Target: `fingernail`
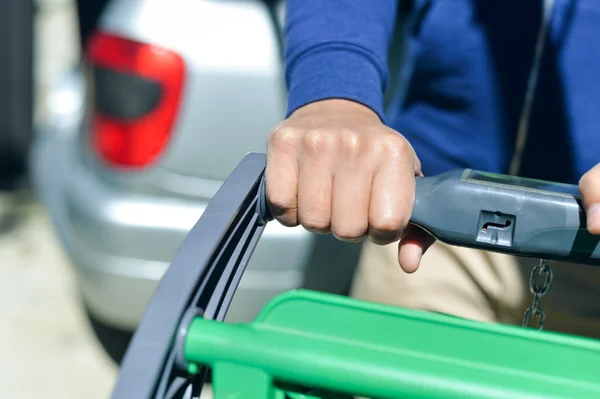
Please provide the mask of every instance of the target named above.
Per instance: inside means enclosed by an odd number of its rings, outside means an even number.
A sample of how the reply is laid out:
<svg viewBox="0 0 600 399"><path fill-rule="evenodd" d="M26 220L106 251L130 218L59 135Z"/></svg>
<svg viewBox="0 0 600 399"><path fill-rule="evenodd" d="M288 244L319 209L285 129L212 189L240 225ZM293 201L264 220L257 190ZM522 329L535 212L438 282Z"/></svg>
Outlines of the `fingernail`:
<svg viewBox="0 0 600 399"><path fill-rule="evenodd" d="M593 204L588 208L586 212L587 224L588 229L592 229L596 230L600 229L600 203L597 203Z"/></svg>

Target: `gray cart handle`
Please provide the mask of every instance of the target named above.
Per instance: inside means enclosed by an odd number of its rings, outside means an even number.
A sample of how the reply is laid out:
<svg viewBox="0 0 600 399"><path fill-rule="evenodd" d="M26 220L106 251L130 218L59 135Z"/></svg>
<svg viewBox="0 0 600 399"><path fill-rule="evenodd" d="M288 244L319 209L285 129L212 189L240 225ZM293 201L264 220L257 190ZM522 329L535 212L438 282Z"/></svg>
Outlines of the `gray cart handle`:
<svg viewBox="0 0 600 399"><path fill-rule="evenodd" d="M199 220L189 233L158 286L135 333L122 362L118 379L113 391L112 399L187 399L198 398L205 376L206 369L191 376L187 373L182 346L189 322L196 316L222 321L252 253L267 223L271 219L266 202L263 177L266 163L265 154L250 153L237 166L215 195ZM411 222L422 227L440 240L450 244L499 252L600 265L600 237L588 234L585 224L585 216L576 186L483 173L467 169L447 172L436 176L417 179L416 197Z"/></svg>
<svg viewBox="0 0 600 399"><path fill-rule="evenodd" d="M198 221L187 236L158 285L136 330L121 364L119 375L112 394L112 399L191 398L199 397L206 370L202 370L191 377L187 372L182 347L188 324L196 316L222 321L252 253L266 225L263 180L266 159L264 154L250 153L237 166L214 196Z"/></svg>

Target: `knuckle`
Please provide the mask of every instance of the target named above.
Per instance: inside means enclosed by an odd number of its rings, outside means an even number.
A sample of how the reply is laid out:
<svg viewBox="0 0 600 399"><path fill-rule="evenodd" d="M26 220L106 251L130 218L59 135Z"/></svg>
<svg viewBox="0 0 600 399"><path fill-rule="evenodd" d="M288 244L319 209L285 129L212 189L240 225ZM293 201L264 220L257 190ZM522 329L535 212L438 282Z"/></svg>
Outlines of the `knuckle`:
<svg viewBox="0 0 600 399"><path fill-rule="evenodd" d="M344 225L332 227L332 233L338 238L345 241L357 241L361 239L366 235L367 231L367 227L359 224L348 224Z"/></svg>
<svg viewBox="0 0 600 399"><path fill-rule="evenodd" d="M279 222L279 223L285 227L294 227L298 226L298 224L297 220L293 215L289 214L285 214L274 218Z"/></svg>
<svg viewBox="0 0 600 399"><path fill-rule="evenodd" d="M290 200L286 200L280 197L268 197L269 208L273 217L283 225L287 227L294 227L298 225L298 221L297 208L294 202Z"/></svg>
<svg viewBox="0 0 600 399"><path fill-rule="evenodd" d="M364 147L360 136L354 132L350 131L348 132L344 132L340 141L344 154L352 156L358 155L362 151Z"/></svg>
<svg viewBox="0 0 600 399"><path fill-rule="evenodd" d="M324 232L329 230L330 224L328 218L324 217L311 217L307 218L303 218L301 223L304 228L310 231Z"/></svg>
<svg viewBox="0 0 600 399"><path fill-rule="evenodd" d="M276 215L275 216L284 215L293 211L295 211L296 207L294 201L290 199L284 197L280 197L272 195L268 197L268 201L271 209L273 210Z"/></svg>
<svg viewBox="0 0 600 399"><path fill-rule="evenodd" d="M594 175L594 170L591 170L586 173L580 178L579 183L580 188L586 188L591 187L595 184L598 184L600 179L600 173L595 173Z"/></svg>
<svg viewBox="0 0 600 399"><path fill-rule="evenodd" d="M294 148L297 141L298 134L296 130L288 127L282 127L280 128L276 128L272 130L269 136L269 144L274 147L277 151L285 151Z"/></svg>
<svg viewBox="0 0 600 399"><path fill-rule="evenodd" d="M397 156L404 156L411 152L411 148L407 140L406 140L402 138L397 138L399 139L394 140L390 143L389 144L389 149L391 153Z"/></svg>
<svg viewBox="0 0 600 399"><path fill-rule="evenodd" d="M370 231L379 236L389 236L396 237L402 234L408 222L406 218L401 216L388 216L375 219L371 222Z"/></svg>
<svg viewBox="0 0 600 399"><path fill-rule="evenodd" d="M422 176L422 165L420 160L416 155L414 158L414 163L413 167L417 174L418 175Z"/></svg>
<svg viewBox="0 0 600 399"><path fill-rule="evenodd" d="M391 135L387 136L385 140L382 140L381 147L381 151L386 155L390 157L404 157L412 151L411 147L407 140L403 138L400 134L395 133Z"/></svg>
<svg viewBox="0 0 600 399"><path fill-rule="evenodd" d="M272 209L272 213L274 218L285 227L294 227L298 225L298 221L296 212L292 209L285 210L281 209Z"/></svg>
<svg viewBox="0 0 600 399"><path fill-rule="evenodd" d="M600 201L600 170L596 169L592 169L582 176L579 181L579 190L581 194L583 201L586 206L589 206L593 203Z"/></svg>
<svg viewBox="0 0 600 399"><path fill-rule="evenodd" d="M303 136L303 147L307 152L315 154L319 154L325 152L330 148L332 141L329 133L326 132L326 131L314 129L306 132Z"/></svg>

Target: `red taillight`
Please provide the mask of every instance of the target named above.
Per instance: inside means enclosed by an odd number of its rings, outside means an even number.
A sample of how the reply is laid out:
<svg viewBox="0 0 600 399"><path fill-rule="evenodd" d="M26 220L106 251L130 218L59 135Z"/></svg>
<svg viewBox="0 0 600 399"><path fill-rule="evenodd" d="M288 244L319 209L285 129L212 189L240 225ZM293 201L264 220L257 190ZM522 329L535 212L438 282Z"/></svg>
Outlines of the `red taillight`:
<svg viewBox="0 0 600 399"><path fill-rule="evenodd" d="M164 149L171 133L178 112L185 75L185 65L183 60L177 53L156 46L125 39L108 33L98 32L90 39L86 56L94 72L94 105L91 120L91 146L101 159L115 166L131 168L145 167L155 161ZM149 94L152 94L152 99L148 100Z"/></svg>

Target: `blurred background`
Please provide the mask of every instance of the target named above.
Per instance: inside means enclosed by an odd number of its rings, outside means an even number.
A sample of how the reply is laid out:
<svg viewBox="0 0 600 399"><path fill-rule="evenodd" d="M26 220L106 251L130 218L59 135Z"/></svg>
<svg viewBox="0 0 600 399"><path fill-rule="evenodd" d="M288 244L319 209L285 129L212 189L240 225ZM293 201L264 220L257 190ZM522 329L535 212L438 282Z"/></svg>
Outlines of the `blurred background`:
<svg viewBox="0 0 600 399"><path fill-rule="evenodd" d="M285 9L284 0L0 0L0 281L0 398L108 398L122 357L155 288L186 235L226 177L248 151L264 152L268 130L283 118L286 106L282 33ZM341 294L347 294L360 247L273 223L268 225L238 288L226 322L250 321L277 293L300 287ZM403 31L399 23L390 56L392 80L401 77Z"/></svg>
<svg viewBox="0 0 600 399"><path fill-rule="evenodd" d="M81 307L75 279L67 256L55 236L48 213L33 192L29 170L29 156L35 134L48 119L47 99L51 89L65 72L77 64L80 56L79 28L76 3L70 0L0 0L0 50L3 58L0 67L0 319L0 397L29 398L37 397L66 398L84 397L107 398L118 368L96 338L85 313Z"/></svg>
<svg viewBox="0 0 600 399"><path fill-rule="evenodd" d="M0 397L29 398L37 397L64 398L86 397L107 398L118 369L98 340L82 306L75 277L68 258L54 233L49 215L34 193L29 164L29 157L35 135L48 121L47 100L52 88L66 72L77 65L81 53L79 21L75 0L0 0L0 49L2 56L0 73L0 319Z"/></svg>

